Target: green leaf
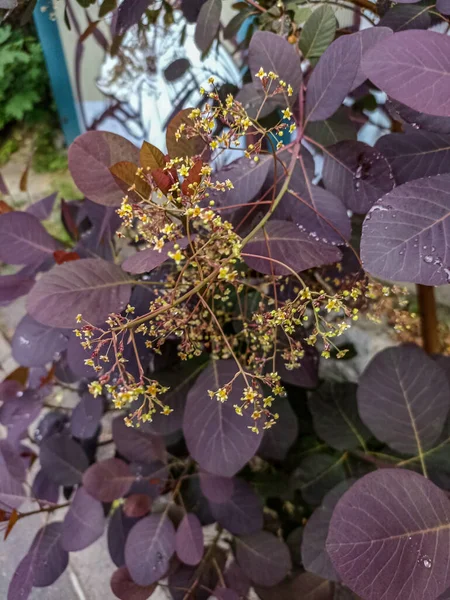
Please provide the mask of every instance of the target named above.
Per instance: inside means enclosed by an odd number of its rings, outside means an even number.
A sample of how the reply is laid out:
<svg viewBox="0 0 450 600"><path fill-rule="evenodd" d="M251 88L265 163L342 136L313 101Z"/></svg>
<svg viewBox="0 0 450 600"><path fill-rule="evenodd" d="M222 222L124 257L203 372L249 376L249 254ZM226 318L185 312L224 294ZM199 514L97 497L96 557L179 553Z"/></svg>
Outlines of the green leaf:
<svg viewBox="0 0 450 600"><path fill-rule="evenodd" d="M231 19L226 26L224 30L224 38L228 40L229 39L233 38L233 36L237 34L240 28L245 21L249 16L252 12L248 10L242 10Z"/></svg>
<svg viewBox="0 0 450 600"><path fill-rule="evenodd" d="M116 0L103 0L99 10L98 17L102 18L107 14L116 8L117 3Z"/></svg>
<svg viewBox="0 0 450 600"><path fill-rule="evenodd" d="M323 146L328 146L343 140L357 140L357 129L353 123L349 118L349 114L346 107L342 107L333 115L328 119L323 121L309 122L305 131L306 135L310 137Z"/></svg>
<svg viewBox="0 0 450 600"><path fill-rule="evenodd" d="M306 22L301 34L299 42L299 46L305 59L317 59L322 55L334 39L336 31L336 20L333 11L330 6L324 5L316 9Z"/></svg>

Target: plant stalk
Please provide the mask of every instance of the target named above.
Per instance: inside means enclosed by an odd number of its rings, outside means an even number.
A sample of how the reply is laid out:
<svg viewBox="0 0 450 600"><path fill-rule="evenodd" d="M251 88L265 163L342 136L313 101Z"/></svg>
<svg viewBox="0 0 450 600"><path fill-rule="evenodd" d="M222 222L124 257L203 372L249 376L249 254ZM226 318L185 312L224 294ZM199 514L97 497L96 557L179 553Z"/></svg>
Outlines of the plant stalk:
<svg viewBox="0 0 450 600"><path fill-rule="evenodd" d="M434 291L434 287L418 284L416 285L417 291L419 308L421 323L421 334L424 350L429 354L435 354L440 352L440 344L438 332L438 323Z"/></svg>

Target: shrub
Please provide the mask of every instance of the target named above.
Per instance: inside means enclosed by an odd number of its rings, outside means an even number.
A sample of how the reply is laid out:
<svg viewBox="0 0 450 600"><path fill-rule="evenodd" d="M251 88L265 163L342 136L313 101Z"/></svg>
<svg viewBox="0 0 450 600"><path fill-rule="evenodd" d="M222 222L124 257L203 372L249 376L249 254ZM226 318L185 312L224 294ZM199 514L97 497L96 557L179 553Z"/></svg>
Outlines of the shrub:
<svg viewBox="0 0 450 600"><path fill-rule="evenodd" d="M62 204L62 219L74 245L63 247L39 223L52 207L51 197L24 211L0 215L0 259L23 269L1 279L2 303L28 293L26 314L13 336L13 355L22 366L2 383L0 418L9 435L0 444L0 500L6 535L33 511L20 511L26 496L36 500L36 510L54 516L39 531L10 583L9 598L26 598L34 587L50 586L66 568L70 552L82 550L107 533L108 548L117 569L111 576L112 593L122 599L151 597L157 586L167 587L173 598L246 598L252 586L261 598L442 599L448 597L448 454L449 358L440 355L432 288L449 281L450 162L439 159L448 153L450 124L450 38L440 33L418 30L395 32L383 26L337 36L327 8L320 7L308 18L300 34L300 48L278 33L256 30L249 44L250 81L237 96L220 97L213 77L203 86L204 104L178 113L167 126L167 154L146 141L140 150L122 137L106 132L88 132L79 137L69 149L69 168L85 200ZM377 353L356 382L326 380L318 364L347 359L344 333L362 316L379 322L388 314L397 316L396 330L406 323L402 289L381 280L418 283L424 348L408 343ZM384 110L394 132L381 138L373 148L355 137L375 85L390 96ZM220 11L208 0L198 15L197 44L209 46L200 36L217 30ZM61 391L68 387L80 397L74 408L57 403ZM242 148L242 156L215 170L217 156ZM280 17L250 2L262 14L264 28ZM110 411L115 411L111 434L101 433ZM213 524L215 535L205 544L203 526ZM33 479L29 495L24 485L27 475ZM348 96L356 101L352 108L342 105ZM279 142L289 132L293 139L288 145Z"/></svg>

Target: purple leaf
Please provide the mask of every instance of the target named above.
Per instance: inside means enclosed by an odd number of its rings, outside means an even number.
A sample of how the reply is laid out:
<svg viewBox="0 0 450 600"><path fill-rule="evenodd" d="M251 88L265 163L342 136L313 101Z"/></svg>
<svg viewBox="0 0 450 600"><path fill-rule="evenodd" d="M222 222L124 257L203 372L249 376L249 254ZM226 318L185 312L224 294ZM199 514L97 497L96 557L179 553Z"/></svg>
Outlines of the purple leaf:
<svg viewBox="0 0 450 600"><path fill-rule="evenodd" d="M203 533L201 524L197 517L191 513L187 513L179 524L176 532L175 547L178 558L185 564L193 566L197 565L202 559L204 548Z"/></svg>
<svg viewBox="0 0 450 600"><path fill-rule="evenodd" d="M98 397L94 398L91 394L87 393L81 397L79 402L72 412L71 419L71 432L73 436L82 439L92 438L95 434L100 424L103 413L104 406L102 397Z"/></svg>
<svg viewBox="0 0 450 600"><path fill-rule="evenodd" d="M431 19L428 8L421 5L404 4L406 5L395 5L387 11L380 21L378 26L390 28L395 32L406 30L428 29L431 24Z"/></svg>
<svg viewBox="0 0 450 600"><path fill-rule="evenodd" d="M291 370L286 369L285 362L280 355L277 356L276 363L276 370L283 381L292 385L304 388L315 388L318 384L318 378L319 358L316 350L308 346L305 349L305 356L301 359L299 367Z"/></svg>
<svg viewBox="0 0 450 600"><path fill-rule="evenodd" d="M382 278L419 283L426 285L444 285L450 281L450 248L446 240L450 238L450 175L446 174L420 179L405 183L380 199L372 208L366 217L363 227L361 242L361 256L365 269L373 275Z"/></svg>
<svg viewBox="0 0 450 600"><path fill-rule="evenodd" d="M445 15L450 15L450 4L449 0L437 0L436 5L437 10L442 14Z"/></svg>
<svg viewBox="0 0 450 600"><path fill-rule="evenodd" d="M260 585L268 587L273 586L281 582L290 570L292 565L288 548L285 543L274 535L265 531L261 531L257 533L240 537L236 539L236 559L239 565L254 583Z"/></svg>
<svg viewBox="0 0 450 600"><path fill-rule="evenodd" d="M26 212L29 214L31 214L40 220L45 220L49 218L53 209L57 196L57 191L44 198L34 203L27 207Z"/></svg>
<svg viewBox="0 0 450 600"><path fill-rule="evenodd" d="M152 503L151 497L145 494L132 494L127 496L123 505L123 510L126 516L133 518L146 516L150 511Z"/></svg>
<svg viewBox="0 0 450 600"><path fill-rule="evenodd" d="M105 519L102 504L88 493L84 487L80 487L77 491L71 503L69 510L65 516L62 528L61 540L61 544L64 549L68 551L79 551L84 549L91 545L102 535L105 524Z"/></svg>
<svg viewBox="0 0 450 600"><path fill-rule="evenodd" d="M308 600L350 600L349 598L345 599L338 595L338 590L337 585L312 573L305 572L272 588L257 588L258 595L263 600L291 600L295 599ZM352 600L357 600L353 596Z"/></svg>
<svg viewBox="0 0 450 600"><path fill-rule="evenodd" d="M360 447L364 447L365 443L370 437L370 433L359 417L356 396L357 386L351 382L342 383L329 381L323 383L318 390L310 395L308 405L313 418L314 428L318 436L330 446L338 450L354 449Z"/></svg>
<svg viewBox="0 0 450 600"><path fill-rule="evenodd" d="M49 479L60 485L67 486L77 485L81 482L83 472L88 468L88 459L81 446L67 435L62 434L58 434L45 439L40 446L40 460L42 469Z"/></svg>
<svg viewBox="0 0 450 600"><path fill-rule="evenodd" d="M41 504L56 504L59 496L59 487L57 483L52 482L42 470L39 470L33 481L32 488L32 496Z"/></svg>
<svg viewBox="0 0 450 600"><path fill-rule="evenodd" d="M124 270L133 274L140 274L148 272L158 267L167 260L171 260L167 253L173 252L175 243L168 242L165 245L161 252L150 248L145 249L129 257L122 263L122 267ZM189 240L186 236L176 242L182 249L186 248L189 244Z"/></svg>
<svg viewBox="0 0 450 600"><path fill-rule="evenodd" d="M327 49L314 69L308 82L306 96L305 113L307 121L325 120L336 112L351 89L359 68L361 51L361 46L359 34L355 34L342 36L333 42Z"/></svg>
<svg viewBox="0 0 450 600"><path fill-rule="evenodd" d="M126 567L121 567L114 572L111 578L111 589L115 596L121 600L147 600L153 593L156 588L156 583L149 586L139 586L132 580L128 570Z"/></svg>
<svg viewBox="0 0 450 600"><path fill-rule="evenodd" d="M19 273L8 275L0 275L0 306L6 306L14 300L28 293L34 285L35 281L34 277L27 273L19 272Z"/></svg>
<svg viewBox="0 0 450 600"><path fill-rule="evenodd" d="M195 30L195 43L202 52L206 52L208 50L217 34L220 24L220 19L222 7L222 0L207 0L200 9Z"/></svg>
<svg viewBox="0 0 450 600"><path fill-rule="evenodd" d="M240 378L235 381L227 401L222 403L209 396L208 390L216 391L230 381L236 373L236 366L233 360L214 361L199 377L189 392L184 417L183 428L187 446L192 456L202 468L213 474L230 477L240 470L256 452L262 437L250 431L249 426L254 423L246 410L242 417L236 414L233 404L239 403L245 388L244 382Z"/></svg>
<svg viewBox="0 0 450 600"><path fill-rule="evenodd" d="M340 498L349 488L353 482L348 480L339 484L325 495L321 506L316 509L308 520L304 528L302 537L301 552L303 566L306 570L326 579L339 582L339 578L332 564L325 547L331 518L335 507Z"/></svg>
<svg viewBox="0 0 450 600"><path fill-rule="evenodd" d="M227 501L218 503L210 502L211 511L213 516L219 524L235 535L243 535L257 532L263 528L263 513L261 501L248 483L240 479L235 478L234 483L233 494Z"/></svg>
<svg viewBox="0 0 450 600"><path fill-rule="evenodd" d="M41 278L34 287L28 297L28 312L38 321L46 325L71 328L75 327L77 313L85 314L92 324L102 324L110 313L120 313L125 307L131 295L131 284L125 272L117 265L98 259L84 259L66 263L55 267Z"/></svg>
<svg viewBox="0 0 450 600"><path fill-rule="evenodd" d="M262 68L266 73L273 72L282 80L291 85L293 90L293 94L290 98L285 90L274 98L285 107L294 102L299 93L302 80L302 73L299 54L289 42L280 36L268 31L258 31L253 34L250 42L248 59L250 72L255 86L262 91L262 82L256 77L256 73ZM275 83L271 83L270 92L275 90Z"/></svg>
<svg viewBox="0 0 450 600"><path fill-rule="evenodd" d="M56 354L63 351L67 346L68 342L69 332L60 329L47 327L36 321L30 315L25 315L19 323L15 331L12 341L12 354L14 358L20 365L28 367L38 366L42 366L54 360Z"/></svg>
<svg viewBox="0 0 450 600"><path fill-rule="evenodd" d="M20 454L24 447L20 446L16 447L10 444L8 440L2 439L0 442L0 465L8 470L12 477L20 482L25 481L26 472L24 462Z"/></svg>
<svg viewBox="0 0 450 600"><path fill-rule="evenodd" d="M363 214L367 212L376 200L393 188L394 184L393 176L388 162L378 151L359 141L343 141L327 148L324 152L324 160L322 177L325 187L341 199L347 208L358 214Z"/></svg>
<svg viewBox="0 0 450 600"><path fill-rule="evenodd" d="M7 512L11 512L13 509L17 509L23 503L26 498L25 491L22 483L16 479L4 463L0 463L0 509Z"/></svg>
<svg viewBox="0 0 450 600"><path fill-rule="evenodd" d="M149 5L153 3L153 0L126 0L120 4L117 13L117 17L115 31L115 35L123 35L129 28L138 23ZM117 162L122 159L118 158L115 162Z"/></svg>
<svg viewBox="0 0 450 600"><path fill-rule="evenodd" d="M224 574L224 580L228 588L232 589L236 591L243 597L247 597L249 592L251 583L249 579L245 573L241 568L236 561L233 561L227 568Z"/></svg>
<svg viewBox="0 0 450 600"><path fill-rule="evenodd" d="M70 370L75 375L76 379L90 378L91 379L95 377L95 372L92 367L84 363L85 360L91 358L92 350L84 349L81 345L82 340L73 333L69 339L67 351L67 363Z"/></svg>
<svg viewBox="0 0 450 600"><path fill-rule="evenodd" d="M176 59L167 66L164 70L164 76L167 82L172 82L176 81L184 76L187 71L191 68L191 64L189 60L183 57L183 58Z"/></svg>
<svg viewBox="0 0 450 600"><path fill-rule="evenodd" d="M124 496L129 490L134 479L129 467L124 461L116 458L111 458L93 464L83 473L83 484L89 494L94 498L102 502L110 502Z"/></svg>
<svg viewBox="0 0 450 600"><path fill-rule="evenodd" d="M27 554L22 560L13 576L8 592L8 600L26 599L31 592L32 587L46 587L52 585L60 576L65 570L68 564L69 555L61 546L62 522L54 522L41 528L36 535Z"/></svg>
<svg viewBox="0 0 450 600"><path fill-rule="evenodd" d="M264 431L263 438L258 454L265 459L271 459L280 461L284 460L290 448L296 439L298 434L298 423L297 418L290 404L288 399L278 399L274 406L275 412L279 414L279 418L274 426Z"/></svg>
<svg viewBox="0 0 450 600"><path fill-rule="evenodd" d="M112 433L118 452L131 461L146 463L151 463L157 460L164 462L166 461L166 455L164 443L161 437L137 430L126 426L122 416L115 418L112 424Z"/></svg>
<svg viewBox="0 0 450 600"><path fill-rule="evenodd" d="M407 454L419 454L432 447L442 432L450 408L450 390L447 378L441 367L420 348L410 345L385 349L376 355L362 374L358 391L358 406L361 419L377 438L387 444L396 451Z"/></svg>
<svg viewBox="0 0 450 600"><path fill-rule="evenodd" d="M38 416L42 407L43 400L42 396L39 392L32 390L27 390L23 392L19 392L20 395L10 399L0 407L0 422L8 428L8 439L12 442L21 438L22 434L26 432L29 426Z"/></svg>
<svg viewBox="0 0 450 600"><path fill-rule="evenodd" d="M337 262L341 256L340 250L336 247L319 241L301 230L294 224L287 221L275 220L271 219L263 230L259 230L256 234L245 246L242 254L248 266L258 272L270 275L291 275L292 271L299 272L325 264Z"/></svg>
<svg viewBox="0 0 450 600"><path fill-rule="evenodd" d="M397 185L419 178L450 172L450 135L442 135L425 131L416 131L411 133L401 134L390 134L379 139L375 148L382 153L390 164Z"/></svg>
<svg viewBox="0 0 450 600"><path fill-rule="evenodd" d="M231 589L220 587L221 588L216 588L214 591L213 597L217 599L218 600L237 600L241 599L237 592Z"/></svg>
<svg viewBox="0 0 450 600"><path fill-rule="evenodd" d="M117 567L122 567L125 563L125 556L124 556L126 540L131 529L136 523L139 520L135 518L128 518L124 513L122 507L119 507L115 509L109 521L107 534L108 548L112 560Z"/></svg>
<svg viewBox="0 0 450 600"><path fill-rule="evenodd" d="M430 31L424 31L412 30L399 32L388 38L383 40L364 56L362 63L362 68L368 78L388 95L414 109L430 114L440 116L450 116L450 96L448 92L450 84L450 38L442 34Z"/></svg>
<svg viewBox="0 0 450 600"><path fill-rule="evenodd" d="M333 456L326 454L317 454L308 456L301 461L300 465L293 474L291 483L294 488L300 490L303 497L306 502L313 505L319 505L326 493L327 493L346 478L346 471L344 465L346 458L345 453L340 456Z"/></svg>
<svg viewBox="0 0 450 600"><path fill-rule="evenodd" d="M69 416L61 411L49 411L40 419L34 432L34 441L39 445L43 440L56 434L67 433L69 426Z"/></svg>
<svg viewBox="0 0 450 600"><path fill-rule="evenodd" d="M169 562L175 550L175 530L167 514L164 512L146 517L138 522L131 530L126 541L125 552L125 561L133 581L142 586L150 585L157 581L165 575L169 566Z"/></svg>
<svg viewBox="0 0 450 600"><path fill-rule="evenodd" d="M242 104L250 118L256 118L257 115L262 118L268 115L276 109L282 104L284 104L284 100L282 96L277 96L271 97L264 101L264 93L261 87L260 81L259 80L255 82L245 83L242 88L235 97L236 101Z"/></svg>
<svg viewBox="0 0 450 600"><path fill-rule="evenodd" d="M139 150L130 142L121 136L113 133L101 131L89 131L76 138L69 149L68 156L70 172L77 186L91 201L108 206L120 206L124 193L117 184L109 168L119 161L139 162ZM123 3L121 11L125 11L127 3Z"/></svg>
<svg viewBox="0 0 450 600"><path fill-rule="evenodd" d="M305 134L319 144L326 146L345 140L356 140L357 134L357 129L355 125L349 118L348 107L341 106L329 119L323 121L309 122L306 127Z"/></svg>
<svg viewBox="0 0 450 600"><path fill-rule="evenodd" d="M423 129L433 132L443 134L450 134L450 117L438 117L422 113L408 107L392 99L387 99L386 106L395 119L400 121L407 126L406 132Z"/></svg>
<svg viewBox="0 0 450 600"><path fill-rule="evenodd" d="M369 27L358 32L355 36L359 39L360 49L360 63L366 54L372 47L386 39L392 35L392 30L387 27L376 26L378 27ZM364 83L367 78L360 65L351 89L354 90Z"/></svg>
<svg viewBox="0 0 450 600"><path fill-rule="evenodd" d="M442 491L422 476L410 471L395 469L382 469L365 476L354 484L339 501L332 516L326 547L335 568L345 584L364 599L385 597L406 600L413 598L436 598L450 586L448 562L450 507L448 499Z"/></svg>
<svg viewBox="0 0 450 600"><path fill-rule="evenodd" d="M201 490L204 495L210 502L217 503L223 503L229 501L233 494L235 482L235 479L209 474L210 473L200 471L199 476Z"/></svg>
<svg viewBox="0 0 450 600"><path fill-rule="evenodd" d="M0 215L0 261L10 264L19 265L38 265L47 259L53 257L53 252L59 249L60 245L47 232L37 218L33 215L24 212L12 211Z"/></svg>

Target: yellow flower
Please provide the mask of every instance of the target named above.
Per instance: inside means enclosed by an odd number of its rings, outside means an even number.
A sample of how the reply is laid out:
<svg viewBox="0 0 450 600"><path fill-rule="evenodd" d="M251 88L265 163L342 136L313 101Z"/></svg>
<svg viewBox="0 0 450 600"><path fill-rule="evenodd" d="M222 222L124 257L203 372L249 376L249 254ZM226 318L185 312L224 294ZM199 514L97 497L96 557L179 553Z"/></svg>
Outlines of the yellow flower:
<svg viewBox="0 0 450 600"><path fill-rule="evenodd" d="M289 107L282 111L283 117L287 119L291 118L292 114L293 114L289 108Z"/></svg>
<svg viewBox="0 0 450 600"><path fill-rule="evenodd" d="M263 79L265 77L267 77L267 74L261 66L259 70L256 74L256 77Z"/></svg>
<svg viewBox="0 0 450 600"><path fill-rule="evenodd" d="M82 314L78 313L80 314L77 314L76 318L76 322L79 323L81 323L82 319Z"/></svg>

